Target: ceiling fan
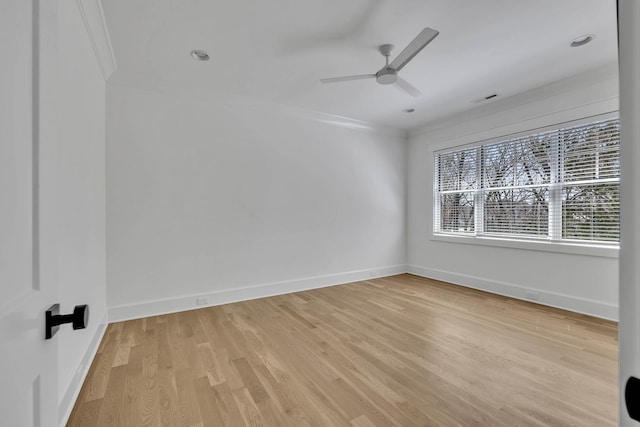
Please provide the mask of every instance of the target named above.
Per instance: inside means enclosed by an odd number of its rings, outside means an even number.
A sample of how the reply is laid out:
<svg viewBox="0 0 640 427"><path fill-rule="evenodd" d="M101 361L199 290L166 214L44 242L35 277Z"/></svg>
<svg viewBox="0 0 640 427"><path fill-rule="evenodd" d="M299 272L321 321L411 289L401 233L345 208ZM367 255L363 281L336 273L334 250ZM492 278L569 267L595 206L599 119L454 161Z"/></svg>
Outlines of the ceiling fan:
<svg viewBox="0 0 640 427"><path fill-rule="evenodd" d="M440 33L436 30L426 27L419 33L393 61L389 64L389 58L395 45L390 44L386 44L379 46L378 51L385 57L386 65L374 74L367 74L321 79L321 83L332 83L364 79L375 78L378 83L384 85L395 84L399 89L416 98L421 96L421 92L405 80L398 76L398 72L405 66L425 47Z"/></svg>

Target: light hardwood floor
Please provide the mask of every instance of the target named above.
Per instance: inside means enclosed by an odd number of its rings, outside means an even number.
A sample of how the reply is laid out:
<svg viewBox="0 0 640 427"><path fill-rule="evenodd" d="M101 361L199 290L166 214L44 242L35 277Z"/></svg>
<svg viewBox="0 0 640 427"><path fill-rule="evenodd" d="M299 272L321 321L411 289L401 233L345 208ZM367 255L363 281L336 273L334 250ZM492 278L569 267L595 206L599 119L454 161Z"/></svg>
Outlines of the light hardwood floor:
<svg viewBox="0 0 640 427"><path fill-rule="evenodd" d="M70 426L116 425L127 426L391 426L617 426L617 327L616 323L404 274L304 292L124 322L109 325L69 421Z"/></svg>

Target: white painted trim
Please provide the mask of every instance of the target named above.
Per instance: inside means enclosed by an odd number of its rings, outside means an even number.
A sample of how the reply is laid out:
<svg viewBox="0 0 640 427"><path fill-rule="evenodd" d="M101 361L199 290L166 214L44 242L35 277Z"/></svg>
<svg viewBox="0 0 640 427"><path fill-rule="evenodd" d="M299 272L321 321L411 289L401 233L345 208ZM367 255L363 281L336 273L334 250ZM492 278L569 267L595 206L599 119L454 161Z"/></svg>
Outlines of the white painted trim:
<svg viewBox="0 0 640 427"><path fill-rule="evenodd" d="M100 0L76 0L77 4L100 69L105 80L117 69L117 65L110 38L108 29Z"/></svg>
<svg viewBox="0 0 640 427"><path fill-rule="evenodd" d="M638 427L640 423L630 418L629 409L638 403L637 398L627 400L626 386L631 376L640 377L640 237L640 199L638 195L640 188L640 170L638 166L640 159L640 89L640 0L618 0L618 37L619 41L621 116L621 188L620 192L621 204L621 253L619 265L619 293L620 307L619 342L619 425L623 427Z"/></svg>
<svg viewBox="0 0 640 427"><path fill-rule="evenodd" d="M514 139L540 133L589 124L596 122L619 118L620 114L618 108L618 96L609 98L588 104L588 108L578 107L572 107L564 110L542 115L535 118L529 117L523 120L513 122L463 136L429 145L431 146L434 154L457 150L463 148L476 148L483 145L502 142L509 139ZM554 117L541 122L536 120L537 118L550 116ZM493 135L481 139L477 139L480 133ZM530 125L528 127L521 129L521 124ZM543 123L536 127L535 123ZM519 130L510 132L515 128Z"/></svg>
<svg viewBox="0 0 640 427"><path fill-rule="evenodd" d="M524 287L515 284L503 282L431 268L412 265L407 265L407 273L427 278L442 281L509 297L576 312L614 321L618 321L618 306L589 299ZM531 301L526 298L526 292L536 292L539 296L539 301Z"/></svg>
<svg viewBox="0 0 640 427"><path fill-rule="evenodd" d="M614 115L618 112L619 100L617 95L583 105L550 111L546 113L517 120L512 120L505 124L501 123L496 126L461 133L454 136L450 135L452 128L439 129L432 134L421 134L420 137L430 139L429 146L433 152L459 146L470 145L487 141L520 135L543 128L556 126L565 123L607 115ZM415 140L421 143L422 139L419 138Z"/></svg>
<svg viewBox="0 0 640 427"><path fill-rule="evenodd" d="M564 253L596 257L614 258L618 258L619 254L619 246L605 245L563 242L544 240L530 240L511 238L484 236L471 236L448 234L431 233L430 240L450 243L512 248L525 250L549 252Z"/></svg>
<svg viewBox="0 0 640 427"><path fill-rule="evenodd" d="M396 265L384 267L280 282L226 289L212 292L186 295L173 298L151 300L133 304L123 305L108 308L110 323L219 305L332 286L370 279L408 273L457 285L476 289L496 294L611 320L618 321L618 305L604 303L599 301L525 287L514 284L431 268L412 265ZM531 301L526 298L526 292L536 292L541 298L537 301ZM209 297L208 305L197 306L195 302L198 297Z"/></svg>
<svg viewBox="0 0 640 427"><path fill-rule="evenodd" d="M173 298L153 300L132 304L112 307L108 308L110 322L115 322L195 309L273 296L337 285L374 278L383 277L405 273L406 265L389 266L321 276L303 278L294 280L250 286L232 288L205 293L185 295ZM209 297L208 305L196 306L196 299L200 297Z"/></svg>
<svg viewBox="0 0 640 427"><path fill-rule="evenodd" d="M59 425L64 427L67 423L74 405L77 399L95 356L104 336L108 322L108 315L106 312L92 339L82 359L80 366L84 366L80 376L76 376L71 382L63 396L58 406Z"/></svg>

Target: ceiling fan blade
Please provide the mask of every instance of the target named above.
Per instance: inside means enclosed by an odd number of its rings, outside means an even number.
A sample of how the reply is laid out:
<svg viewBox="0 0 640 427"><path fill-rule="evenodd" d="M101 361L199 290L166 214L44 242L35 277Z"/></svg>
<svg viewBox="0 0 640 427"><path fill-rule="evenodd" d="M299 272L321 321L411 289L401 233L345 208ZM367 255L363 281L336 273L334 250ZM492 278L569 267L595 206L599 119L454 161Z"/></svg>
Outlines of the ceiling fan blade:
<svg viewBox="0 0 640 427"><path fill-rule="evenodd" d="M339 77L330 78L326 78L319 80L323 83L331 83L348 81L355 80L366 79L370 78L374 78L377 76L374 74L368 74L366 75L358 75Z"/></svg>
<svg viewBox="0 0 640 427"><path fill-rule="evenodd" d="M424 28L390 64L389 68L399 71L412 59L425 47L440 33L436 30L427 27Z"/></svg>
<svg viewBox="0 0 640 427"><path fill-rule="evenodd" d="M404 92L415 98L421 97L422 93L418 89L405 80L399 77L395 84L395 86Z"/></svg>

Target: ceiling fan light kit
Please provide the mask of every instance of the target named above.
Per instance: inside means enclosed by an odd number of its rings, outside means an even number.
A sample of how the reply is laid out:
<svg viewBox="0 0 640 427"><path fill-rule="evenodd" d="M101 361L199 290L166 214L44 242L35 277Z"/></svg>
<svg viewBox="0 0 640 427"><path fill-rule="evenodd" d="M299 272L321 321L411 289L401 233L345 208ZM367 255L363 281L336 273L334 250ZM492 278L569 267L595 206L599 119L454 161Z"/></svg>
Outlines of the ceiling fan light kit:
<svg viewBox="0 0 640 427"><path fill-rule="evenodd" d="M405 66L425 47L440 33L438 31L427 27L423 29L390 64L389 59L394 47L392 44L385 44L380 46L378 50L385 58L386 65L374 74L359 75L340 77L321 79L321 83L332 83L364 79L375 78L377 82L382 85L389 85L394 84L399 89L413 97L417 97L421 96L421 92L405 80L398 76L398 72Z"/></svg>
<svg viewBox="0 0 640 427"><path fill-rule="evenodd" d="M397 71L389 68L384 68L376 73L376 79L378 83L384 85L388 85L396 83L398 79Z"/></svg>

